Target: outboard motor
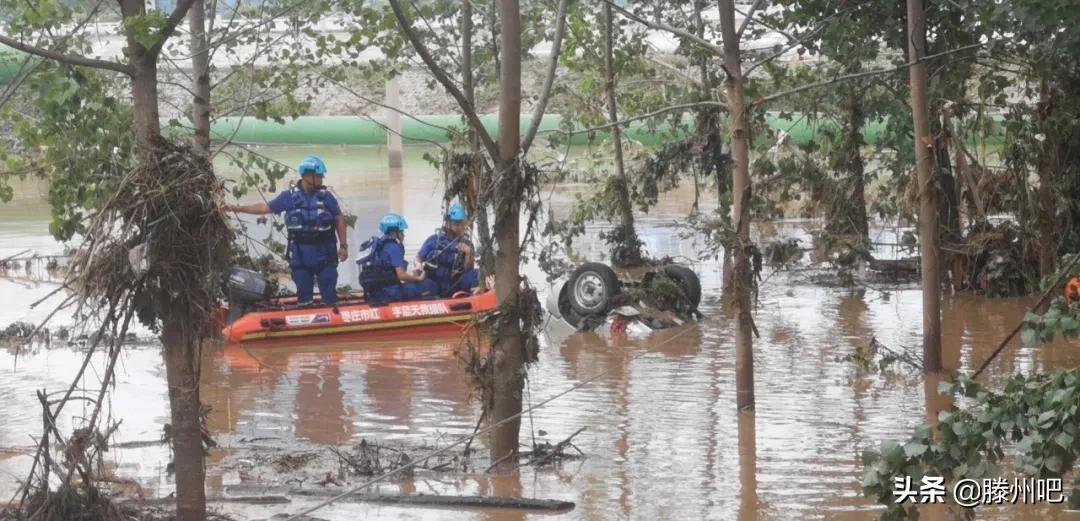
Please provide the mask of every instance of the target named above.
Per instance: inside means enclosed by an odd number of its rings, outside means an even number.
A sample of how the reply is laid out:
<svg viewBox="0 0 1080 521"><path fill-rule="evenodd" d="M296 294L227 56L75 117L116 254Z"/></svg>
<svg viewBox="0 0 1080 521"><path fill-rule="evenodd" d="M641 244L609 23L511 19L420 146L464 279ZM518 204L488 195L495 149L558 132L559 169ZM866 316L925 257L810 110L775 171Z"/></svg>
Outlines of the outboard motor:
<svg viewBox="0 0 1080 521"><path fill-rule="evenodd" d="M271 287L268 281L261 273L254 271L233 266L224 273L222 286L230 309L226 318L226 325L231 324L246 313L255 309L257 304L270 298Z"/></svg>

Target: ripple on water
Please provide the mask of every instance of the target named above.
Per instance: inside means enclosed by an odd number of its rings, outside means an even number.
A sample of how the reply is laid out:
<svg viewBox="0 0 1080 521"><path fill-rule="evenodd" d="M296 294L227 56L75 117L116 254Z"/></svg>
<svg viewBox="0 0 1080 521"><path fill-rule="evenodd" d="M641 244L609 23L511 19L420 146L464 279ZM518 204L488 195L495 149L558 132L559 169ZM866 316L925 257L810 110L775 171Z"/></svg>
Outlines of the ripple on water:
<svg viewBox="0 0 1080 521"><path fill-rule="evenodd" d="M852 382L851 365L835 361L875 338L890 348L921 352L921 294L915 290L867 291L863 294L800 285L788 274L765 275L753 317L760 334L754 345L757 413L750 415L735 413L733 325L721 304L721 266L711 260L696 264L703 283L705 321L642 339L619 340L591 333L541 339L540 361L530 369L525 402L536 404L596 376L596 381L526 415L521 442L562 440L580 428L589 427L574 440L589 458L542 470L525 468L519 477L467 475L446 483L401 481L380 486L386 493L415 492L519 495L576 501L577 509L559 519L779 519L872 519L878 508L859 493L860 453L884 440L903 439L926 418L927 388L920 373ZM455 355L455 339L394 342L343 342L282 348L207 349L201 394L210 407L209 428L222 444L255 439L272 448L353 443L362 438L410 445L429 444L472 432L479 411L468 377ZM41 424L34 389L61 390L83 359L77 350L30 351L16 361L10 350L0 350L0 498L9 493L28 468L30 458L4 448L26 446ZM292 162L307 153L318 152L337 164L335 188L364 224L386 211L386 189L406 194L405 210L419 231L437 227L439 202L429 175L418 169L389 186L385 170L348 170L354 152L342 149L283 149L271 151ZM944 300L946 366L969 369L984 359L1022 315L1032 299L986 299L958 295ZM118 434L125 442L157 439L167 418L167 396L158 348L128 349L110 401L111 417L125 421ZM688 209L694 190L683 186L640 222L640 233L655 255L695 256L696 246L679 238L671 226ZM316 514L329 519L519 519L540 517L509 512L474 513L344 504ZM992 386L1018 371L1077 365L1080 351L1066 344L1031 349L1010 347L986 376ZM172 485L164 472L167 448L110 451L122 475L138 477L152 492L166 493ZM0 237L46 237L49 212L30 198L23 221L0 219ZM11 303L29 303L47 294L53 287L0 281L0 297ZM989 519L1066 519L1059 509L1013 509L979 511ZM271 516L277 509L229 505L224 509L243 518ZM808 238L798 222L769 225L768 234ZM32 315L25 306L12 305L0 310L3 323ZM591 235L583 250L601 259L603 246ZM97 361L82 386L95 390L101 362ZM80 405L60 419L66 430L83 410ZM419 247L423 232L405 238L409 252ZM343 263L342 276L355 281L355 264ZM570 196L562 192L555 211L565 211ZM532 266L527 268L531 281L544 279Z"/></svg>

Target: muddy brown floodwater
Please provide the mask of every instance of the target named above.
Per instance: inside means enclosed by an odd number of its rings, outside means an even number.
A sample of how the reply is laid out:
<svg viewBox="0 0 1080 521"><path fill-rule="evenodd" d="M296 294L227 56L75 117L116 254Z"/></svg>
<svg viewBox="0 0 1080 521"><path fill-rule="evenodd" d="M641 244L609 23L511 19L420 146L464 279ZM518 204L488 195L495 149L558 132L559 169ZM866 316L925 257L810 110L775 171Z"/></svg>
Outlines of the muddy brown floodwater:
<svg viewBox="0 0 1080 521"><path fill-rule="evenodd" d="M574 441L589 457L546 469L525 468L516 476L489 476L478 472L435 480L420 477L379 485L379 492L503 495L574 501L577 509L560 515L499 511L440 510L361 504L336 505L314 514L325 519L706 519L814 519L869 520L880 510L860 494L861 452L886 440L902 440L936 408L947 406L934 392L938 383L917 373L857 378L850 364L836 361L874 338L892 348L920 352L920 295L916 289L869 290L858 294L800 284L787 273L765 277L754 318L762 337L755 340L756 414L736 414L732 322L718 304L723 290L716 261L696 262L704 286L703 322L621 341L597 334L571 334L552 326L542 336L540 362L530 369L525 402L537 403L600 373L603 377L525 417L521 442L561 440L582 427L589 427ZM280 347L209 347L204 356L202 393L210 408L209 428L222 446L209 457L208 486L214 496L245 477L222 462L242 448L256 446L268 450L316 449L367 440L400 445L442 444L473 431L479 409L455 352L454 338L383 343L342 342ZM379 149L317 148L264 148L264 152L291 164L307 153L322 153L331 169L328 181L361 221L351 245L373 233L376 218L394 205L411 221L406 243L409 256L438 224L441 184L414 148L408 152L404 174L391 184ZM127 493L168 494L167 450L154 443L169 415L159 347L152 343L128 349L120 360L117 388L109 395L109 418L122 421L107 464ZM0 350L0 497L7 499L28 470L33 442L42 422L34 390L61 391L77 369L83 354L75 347ZM945 366L968 371L982 361L1023 315L1032 300L954 296L943 302ZM48 213L41 185L23 184L14 203L0 206L0 258L30 248L46 254L61 250L47 237ZM659 208L639 218L640 233L653 255L696 258L697 246L674 229L690 208L694 190L685 188L663 197ZM52 300L31 310L28 305L56 287L44 274L34 270L0 279L0 324L42 318ZM987 372L991 386L1015 372L1042 371L1080 363L1080 349L1063 343L1032 349L1012 345ZM1056 505L978 509L979 519L1080 519ZM281 513L282 506L225 506L224 511L244 520ZM758 233L805 237L805 221L764 225ZM553 202L564 211L571 193L583 187L566 186L554 191ZM98 360L81 385L94 390L103 362ZM603 260L601 245L582 244L585 257ZM78 403L61 420L68 427L85 412ZM355 264L342 264L342 281L356 282ZM544 280L532 264L525 270L535 282ZM294 513L308 502L294 501L286 510Z"/></svg>

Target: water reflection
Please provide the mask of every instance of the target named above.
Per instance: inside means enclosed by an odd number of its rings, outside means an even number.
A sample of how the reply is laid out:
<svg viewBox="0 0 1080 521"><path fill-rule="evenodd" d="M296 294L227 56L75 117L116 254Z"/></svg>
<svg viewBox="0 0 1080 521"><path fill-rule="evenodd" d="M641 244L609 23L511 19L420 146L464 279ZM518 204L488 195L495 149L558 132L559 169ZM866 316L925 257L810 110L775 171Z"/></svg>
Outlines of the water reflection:
<svg viewBox="0 0 1080 521"><path fill-rule="evenodd" d="M738 447L740 494L738 514L739 521L753 521L759 518L758 498L756 433L755 418L753 411L744 411L737 414L738 420Z"/></svg>
<svg viewBox="0 0 1080 521"><path fill-rule="evenodd" d="M754 340L757 412L738 415L734 410L734 350L730 315L721 305L721 260L713 259L696 266L702 276L704 321L641 338L589 333L541 340L540 362L530 369L526 401L534 404L599 375L596 380L532 413L523 422L523 443L560 441L585 425L589 428L574 440L589 458L558 467L492 476L476 473L438 481L421 478L388 485L386 490L429 493L514 495L575 501L579 507L559 519L872 519L876 507L859 494L860 452L885 440L902 440L950 403L936 394L938 376L854 377L850 364L836 361L874 338L893 349L921 353L920 292L904 289L856 294L802 285L781 272L764 284L754 315L761 337ZM354 443L363 438L420 445L471 433L479 414L470 381L456 354L456 337L385 342L351 339L206 349L201 394L211 408L209 430L228 449L253 441L273 448ZM361 217L349 243L374 234L374 222L389 209L404 211L411 224L406 246L411 253L440 221L440 177L426 166L416 149L407 149L402 171L387 171L385 157L338 148L306 148L268 151L290 165L309 152L324 155L331 167L331 182L349 210ZM15 359L10 350L0 350L0 496L7 495L30 462L24 453L7 448L29 446L40 422L33 389L62 389L82 358L78 349L42 349ZM982 362L1024 313L1032 299L987 299L959 294L943 301L944 367L967 372ZM113 417L123 420L121 441L157 440L167 417L167 397L157 346L126 350L111 401ZM672 231L694 192L691 187L662 198L659 208L641 219L640 234L656 255L694 256L695 245ZM1063 343L1026 349L1017 342L1005 350L985 377L991 387L1017 372L1080 364L1080 350ZM531 519L539 516L508 511L450 511L345 505L315 515L327 519ZM0 207L0 238L47 244L48 211L41 200L30 197ZM168 493L167 448L109 451L119 474L137 477L151 492ZM25 287L0 280L0 296L13 304L0 310L0 320L7 322L36 313L20 305L44 296L53 286ZM1010 508L978 512L985 519L1066 519L1060 508ZM579 187L557 187L555 209L563 212ZM802 223L775 223L776 236L799 236ZM211 487L219 487L224 478L213 470L226 451L215 451L210 459ZM586 241L578 249L592 259L604 258L602 244ZM232 512L240 518L269 517L276 511ZM355 280L354 263L343 263L341 281ZM532 281L543 280L534 265L523 268ZM96 387L91 375L84 387Z"/></svg>
<svg viewBox="0 0 1080 521"><path fill-rule="evenodd" d="M341 444L349 441L352 435L352 424L345 420L353 415L345 406L341 380L341 352L331 352L317 358L314 364L305 365L297 379L297 392L295 400L295 409L296 423L295 434L297 438L323 444Z"/></svg>
<svg viewBox="0 0 1080 521"><path fill-rule="evenodd" d="M278 346L269 348L230 345L208 360L212 370L204 371L204 397L212 408L211 427L226 433L239 431L249 438L273 437L327 444L346 444L382 431L409 433L417 438L423 432L414 432L414 419L428 413L418 410L413 395L420 392L427 408L442 402L455 417L473 415L464 369L456 360L456 344L444 338L440 341L370 342L335 341L301 349ZM280 414L280 403L292 404L292 415ZM420 431L428 431L432 427L425 422Z"/></svg>
<svg viewBox="0 0 1080 521"><path fill-rule="evenodd" d="M486 496L511 497L525 497L519 471L511 471L483 477L478 480L480 494ZM519 510L486 510L479 516L482 521L525 521L527 515L525 511Z"/></svg>
<svg viewBox="0 0 1080 521"><path fill-rule="evenodd" d="M405 195L403 179L403 172L401 168L390 168L389 173L389 211L394 212L401 213L405 211Z"/></svg>

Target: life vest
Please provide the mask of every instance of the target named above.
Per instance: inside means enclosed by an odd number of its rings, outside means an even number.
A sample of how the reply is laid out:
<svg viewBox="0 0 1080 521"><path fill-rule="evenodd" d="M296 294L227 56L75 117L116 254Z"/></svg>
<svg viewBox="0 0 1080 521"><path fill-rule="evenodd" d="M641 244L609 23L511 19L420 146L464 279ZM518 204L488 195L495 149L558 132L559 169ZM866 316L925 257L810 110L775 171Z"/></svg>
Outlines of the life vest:
<svg viewBox="0 0 1080 521"><path fill-rule="evenodd" d="M380 258L380 254L385 246L392 243L400 243L395 237L385 236L379 237L373 237L361 245L361 251L370 248L370 252L356 261L360 268L360 284L366 294L374 294L388 286L400 283L395 267L385 264Z"/></svg>
<svg viewBox="0 0 1080 521"><path fill-rule="evenodd" d="M321 188L315 192L314 205L310 204L313 200L305 194L299 182L290 189L291 203L290 208L285 215L285 224L289 240L298 243L310 244L330 242L334 241L333 226L336 220L327 209L325 203L327 192Z"/></svg>
<svg viewBox="0 0 1080 521"><path fill-rule="evenodd" d="M457 249L462 238L451 239L444 228L440 228L436 233L436 245L423 260L425 264L424 269L428 271L428 275L438 280L449 281L464 269L464 257Z"/></svg>

